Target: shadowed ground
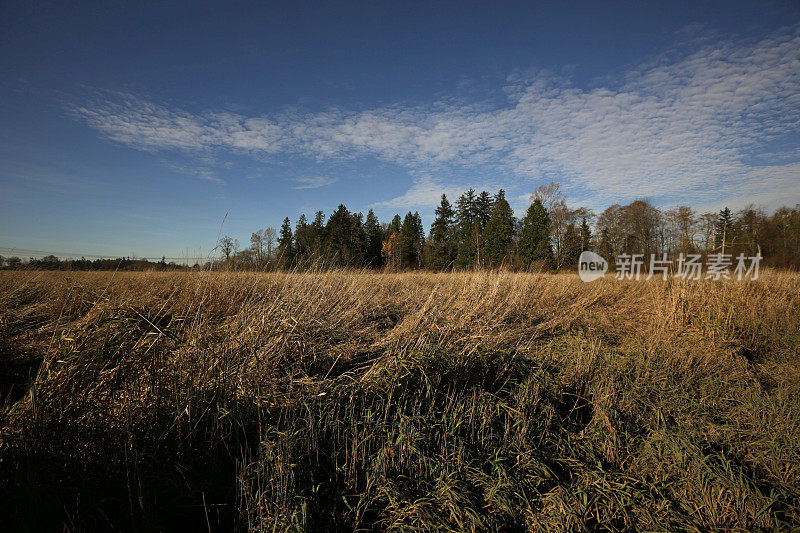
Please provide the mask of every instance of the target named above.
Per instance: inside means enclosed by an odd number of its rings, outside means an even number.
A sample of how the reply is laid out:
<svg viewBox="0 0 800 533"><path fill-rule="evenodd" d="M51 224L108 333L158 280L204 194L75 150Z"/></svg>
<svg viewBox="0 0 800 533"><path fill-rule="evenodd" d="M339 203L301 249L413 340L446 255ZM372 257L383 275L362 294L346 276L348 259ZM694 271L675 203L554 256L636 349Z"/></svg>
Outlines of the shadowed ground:
<svg viewBox="0 0 800 533"><path fill-rule="evenodd" d="M757 282L580 282L575 274L460 273L456 274L338 272L313 274L0 272L0 511L13 529L254 530L439 530L484 531L726 529L755 531L800 528L800 274L765 272Z"/></svg>

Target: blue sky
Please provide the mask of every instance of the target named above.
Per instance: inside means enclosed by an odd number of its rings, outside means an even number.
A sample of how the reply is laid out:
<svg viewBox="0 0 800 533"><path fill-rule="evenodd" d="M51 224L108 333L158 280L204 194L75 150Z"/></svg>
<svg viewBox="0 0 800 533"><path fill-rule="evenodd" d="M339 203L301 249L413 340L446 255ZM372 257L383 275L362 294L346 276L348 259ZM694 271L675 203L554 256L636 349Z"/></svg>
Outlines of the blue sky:
<svg viewBox="0 0 800 533"><path fill-rule="evenodd" d="M596 208L646 197L665 208L685 203L705 210L754 203L768 208L800 202L800 13L798 2L755 2L664 2L302 3L109 3L89 6L56 2L5 2L0 23L0 247L110 255L175 256L210 251L221 229L245 243L252 231L322 209L329 213L341 202L356 212L373 208L382 219L418 209L427 227L442 191L453 197L470 186L495 192L501 186L519 213L538 184L560 181L571 204Z"/></svg>

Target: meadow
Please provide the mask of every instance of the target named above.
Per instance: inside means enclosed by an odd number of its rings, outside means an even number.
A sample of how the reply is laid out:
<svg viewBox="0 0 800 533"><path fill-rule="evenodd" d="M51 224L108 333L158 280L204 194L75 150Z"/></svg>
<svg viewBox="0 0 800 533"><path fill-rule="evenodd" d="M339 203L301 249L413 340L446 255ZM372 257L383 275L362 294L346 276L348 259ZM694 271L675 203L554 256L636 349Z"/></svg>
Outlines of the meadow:
<svg viewBox="0 0 800 533"><path fill-rule="evenodd" d="M360 271L301 273L1 271L0 280L0 512L8 530L479 531L792 530L800 525L800 274L767 270L754 282L600 280L586 285L574 274L487 272L389 274Z"/></svg>

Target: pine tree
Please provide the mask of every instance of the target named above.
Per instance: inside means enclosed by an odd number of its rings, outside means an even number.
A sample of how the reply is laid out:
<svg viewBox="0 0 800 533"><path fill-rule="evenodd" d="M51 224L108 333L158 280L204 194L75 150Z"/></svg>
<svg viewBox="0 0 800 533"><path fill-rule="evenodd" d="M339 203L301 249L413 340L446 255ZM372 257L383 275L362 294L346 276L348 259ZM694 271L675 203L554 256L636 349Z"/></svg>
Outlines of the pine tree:
<svg viewBox="0 0 800 533"><path fill-rule="evenodd" d="M456 203L456 217L457 255L456 262L458 266L465 267L470 267L475 265L478 254L479 234L479 226L476 222L476 201L474 189L470 188L466 193L460 196Z"/></svg>
<svg viewBox="0 0 800 533"><path fill-rule="evenodd" d="M400 233L402 240L402 267L418 268L421 263L421 254L422 244L420 241L420 233L419 228L420 222L419 215L408 212L404 218Z"/></svg>
<svg viewBox="0 0 800 533"><path fill-rule="evenodd" d="M307 221L305 214L302 214L299 219L295 227L294 238L294 249L296 262L306 261L311 254L311 250L313 246L313 230Z"/></svg>
<svg viewBox="0 0 800 533"><path fill-rule="evenodd" d="M402 220L399 214L396 214L393 218L389 226L388 234L395 233L399 234L401 229L402 224Z"/></svg>
<svg viewBox="0 0 800 533"><path fill-rule="evenodd" d="M312 224L317 230L322 231L325 225L325 217L324 212L320 210L315 213L315 218Z"/></svg>
<svg viewBox="0 0 800 533"><path fill-rule="evenodd" d="M440 205L436 208L435 213L436 217L431 227L429 242L429 267L439 270L450 268L455 257L454 240L454 216L455 212L452 207L445 194L442 194Z"/></svg>
<svg viewBox="0 0 800 533"><path fill-rule="evenodd" d="M363 267L365 262L367 243L366 233L364 225L364 217L362 212L351 214L352 225L351 242L351 254L352 252L351 264L355 266Z"/></svg>
<svg viewBox="0 0 800 533"><path fill-rule="evenodd" d="M718 218L715 225L715 248L719 248L719 253L725 253L725 248L730 246L734 240L733 231L733 218L729 208L727 207L720 211Z"/></svg>
<svg viewBox="0 0 800 533"><path fill-rule="evenodd" d="M417 233L417 238L416 242L418 247L419 262L420 266L423 266L423 254L422 252L424 248L426 239L422 219L419 213L415 211L414 215L415 221L415 226Z"/></svg>
<svg viewBox="0 0 800 533"><path fill-rule="evenodd" d="M474 189L470 188L468 191L460 196L456 203L456 221L459 227L471 227L474 221L476 212L476 199Z"/></svg>
<svg viewBox="0 0 800 533"><path fill-rule="evenodd" d="M582 217L582 220L580 228L581 248L582 251L590 249L591 243L591 236L592 238L591 230L586 217Z"/></svg>
<svg viewBox="0 0 800 533"><path fill-rule="evenodd" d="M312 231L308 234L313 237L310 251L311 256L316 259L320 258L324 255L324 251L325 225L325 216L322 210L315 213L315 218L311 225Z"/></svg>
<svg viewBox="0 0 800 533"><path fill-rule="evenodd" d="M287 216L284 220L280 230L278 241L278 255L279 261L282 267L287 268L292 265L293 259L293 244L292 246L293 237L290 220Z"/></svg>
<svg viewBox="0 0 800 533"><path fill-rule="evenodd" d="M550 222L548 214L540 199L536 198L527 210L523 222L518 243L518 254L527 268L534 262L543 261L551 267L554 261L552 247L550 241Z"/></svg>
<svg viewBox="0 0 800 533"><path fill-rule="evenodd" d="M505 198L504 191L501 189L495 199L491 217L486 226L484 234L484 256L487 263L492 266L498 266L509 260L513 253L513 241L514 237L513 226L513 211Z"/></svg>
<svg viewBox="0 0 800 533"><path fill-rule="evenodd" d="M381 248L383 237L383 233L377 217L374 213L372 209L369 209L364 226L366 237L365 261L371 268L376 268L381 266Z"/></svg>
<svg viewBox="0 0 800 533"><path fill-rule="evenodd" d="M581 251L581 234L579 229L574 222L570 222L567 226L565 230L563 249L564 249L564 264L570 266L577 265Z"/></svg>
<svg viewBox="0 0 800 533"><path fill-rule="evenodd" d="M327 260L334 266L345 266L360 265L362 259L361 250L359 245L360 233L358 215L351 215L344 205L340 204L337 209L330 217L325 227L324 249Z"/></svg>
<svg viewBox="0 0 800 533"><path fill-rule="evenodd" d="M475 200L474 209L474 217L480 225L480 230L481 232L485 231L487 224L491 218L495 202L495 201L486 191L482 191Z"/></svg>

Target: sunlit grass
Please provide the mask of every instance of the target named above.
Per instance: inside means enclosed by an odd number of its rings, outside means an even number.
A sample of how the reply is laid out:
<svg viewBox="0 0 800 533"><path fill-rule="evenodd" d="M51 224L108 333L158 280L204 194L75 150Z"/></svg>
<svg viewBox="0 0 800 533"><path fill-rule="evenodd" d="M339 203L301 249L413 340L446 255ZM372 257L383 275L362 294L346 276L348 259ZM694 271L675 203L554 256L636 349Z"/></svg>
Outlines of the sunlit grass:
<svg viewBox="0 0 800 533"><path fill-rule="evenodd" d="M320 273L0 273L0 344L3 396L0 507L16 529L43 527L180 530L223 526L257 531L354 529L453 530L576 530L597 528L651 530L784 530L800 524L800 335L800 275L768 271L757 282L580 282L575 274L458 273L454 274L346 272Z"/></svg>

